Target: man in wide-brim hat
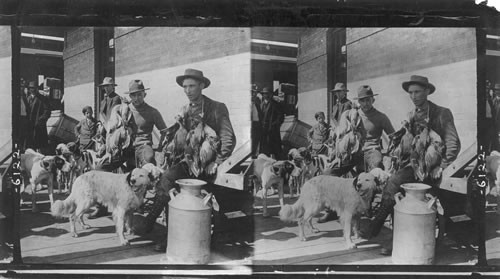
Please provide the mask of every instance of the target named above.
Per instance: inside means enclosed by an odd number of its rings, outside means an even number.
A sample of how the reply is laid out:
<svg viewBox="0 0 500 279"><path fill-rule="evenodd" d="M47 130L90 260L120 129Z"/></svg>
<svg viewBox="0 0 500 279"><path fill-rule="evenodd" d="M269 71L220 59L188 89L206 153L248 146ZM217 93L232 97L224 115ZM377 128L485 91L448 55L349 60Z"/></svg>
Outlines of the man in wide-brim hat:
<svg viewBox="0 0 500 279"><path fill-rule="evenodd" d="M345 84L338 82L340 83L336 83L334 87L331 91L336 97L334 100L334 104L333 104L331 117L332 121L332 130L333 130L338 126L338 122L340 119L340 117L344 111L350 110L353 106L352 102L346 97L348 91Z"/></svg>
<svg viewBox="0 0 500 279"><path fill-rule="evenodd" d="M46 124L51 114L50 105L45 97L44 97L39 93L37 83L34 81L30 81L28 85L28 94L27 98L28 102L27 114L30 127L28 127L29 133L26 147L34 149L40 152L44 148L48 147L48 136Z"/></svg>
<svg viewBox="0 0 500 279"><path fill-rule="evenodd" d="M373 97L379 94L374 94L372 88L368 85L364 85L359 87L356 100L358 101L360 107L359 112L361 119L362 127L361 131L362 135L362 141L364 142L362 150L364 154L364 165L362 169L366 171L369 171L374 168L383 168L382 163L382 156L381 152L382 146L381 136L384 131L387 135L392 134L394 131L393 125L387 115L376 109L373 105L375 98Z"/></svg>
<svg viewBox="0 0 500 279"><path fill-rule="evenodd" d="M225 161L232 153L236 143L236 139L230 119L228 110L225 104L211 99L202 94L202 90L210 86L211 82L200 70L194 69L186 69L184 74L176 77L177 84L182 87L190 103L183 106L180 113L176 118L182 119L186 129L190 131L195 128L191 126L193 120L200 119L207 126L211 127L216 133L220 141L216 151L216 157L214 162L210 162L201 172L198 178L211 182L215 179L215 175L217 171L217 167ZM152 231L156 219L164 209L168 213L168 202L169 198L168 191L174 187L176 179L191 178L196 177L191 171L187 162L184 160L179 163L170 167L161 177L160 181L156 184L156 196L153 208L146 218L145 232ZM167 236L162 241L155 246L155 250L161 252L166 252ZM210 182L207 187L211 187ZM216 189L208 189L214 191Z"/></svg>
<svg viewBox="0 0 500 279"><path fill-rule="evenodd" d="M121 103L121 99L119 95L115 91L115 86L117 86L114 81L112 77L105 77L102 83L98 85L98 88L102 89L103 93L103 98L100 103L99 112L99 120L106 126L106 124L109 119L112 108L117 105Z"/></svg>
<svg viewBox="0 0 500 279"><path fill-rule="evenodd" d="M154 151L152 147L153 143L152 138L152 131L155 126L161 133L160 142L162 142L167 128L162 116L158 110L145 102L146 90L150 89L145 87L142 80L137 79L130 81L128 91L123 93L128 95L131 101L129 105L128 105L132 114L130 126L132 128L133 140L132 146L135 151L135 163L136 167L141 167L148 163L156 164Z"/></svg>
<svg viewBox="0 0 500 279"><path fill-rule="evenodd" d="M427 77L416 75L412 75L409 80L402 83L403 89L407 92L415 107L409 114L409 122L419 124L414 126L425 125L439 135L445 145L445 151L440 168L436 171L432 171L425 179L425 183L433 185L439 182L442 171L445 168L456 159L460 150L460 142L451 111L447 108L439 106L428 100L428 96L435 92L435 86L429 82ZM368 238L376 236L380 231L387 217L392 211L395 204L394 195L400 191L401 184L416 182L415 174L414 170L409 162L405 162L396 173L391 176L383 190L381 204L367 231L363 233L364 237ZM442 239L444 235L444 216L438 215L440 224L439 239ZM383 247L381 254L390 255L392 251L392 241L388 247ZM446 215L446 203L441 201ZM418 131L409 131L416 135Z"/></svg>
<svg viewBox="0 0 500 279"><path fill-rule="evenodd" d="M284 114L277 101L273 97L273 91L268 87L264 87L261 92L262 96L263 96L261 104L262 118L262 131L260 143L260 152L267 155L279 160L282 152L281 142L280 127L284 120Z"/></svg>

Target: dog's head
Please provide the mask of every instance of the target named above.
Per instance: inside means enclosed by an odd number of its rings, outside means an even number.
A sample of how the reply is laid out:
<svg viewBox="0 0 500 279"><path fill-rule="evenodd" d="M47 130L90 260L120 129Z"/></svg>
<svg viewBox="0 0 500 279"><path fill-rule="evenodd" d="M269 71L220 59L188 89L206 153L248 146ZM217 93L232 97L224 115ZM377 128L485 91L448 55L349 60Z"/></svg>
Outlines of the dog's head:
<svg viewBox="0 0 500 279"><path fill-rule="evenodd" d="M126 179L132 190L137 194L141 195L146 192L147 187L153 183L153 179L152 181L151 178L149 171L143 168L135 168L127 175Z"/></svg>
<svg viewBox="0 0 500 279"><path fill-rule="evenodd" d="M61 143L57 145L55 151L56 155L63 155L65 153L70 153L70 151L68 147L65 143Z"/></svg>
<svg viewBox="0 0 500 279"><path fill-rule="evenodd" d="M273 162L271 166L273 173L279 176L285 177L287 174L290 175L301 171L300 169L291 162L283 160L279 161Z"/></svg>
<svg viewBox="0 0 500 279"><path fill-rule="evenodd" d="M42 168L46 169L48 171L55 171L55 169L58 169L64 172L69 172L71 168L71 164L62 156L60 155L57 155L53 156L45 156L40 160L40 164Z"/></svg>
<svg viewBox="0 0 500 279"><path fill-rule="evenodd" d="M376 179L374 175L370 173L365 173L363 172L358 175L353 181L353 185L358 193L365 202L370 202L373 196L375 190L377 186Z"/></svg>
<svg viewBox="0 0 500 279"><path fill-rule="evenodd" d="M155 185L159 182L160 178L163 173L163 169L159 167L158 167L151 163L148 163L144 165L141 168L147 170L149 174L148 174L151 181L152 181L151 185Z"/></svg>

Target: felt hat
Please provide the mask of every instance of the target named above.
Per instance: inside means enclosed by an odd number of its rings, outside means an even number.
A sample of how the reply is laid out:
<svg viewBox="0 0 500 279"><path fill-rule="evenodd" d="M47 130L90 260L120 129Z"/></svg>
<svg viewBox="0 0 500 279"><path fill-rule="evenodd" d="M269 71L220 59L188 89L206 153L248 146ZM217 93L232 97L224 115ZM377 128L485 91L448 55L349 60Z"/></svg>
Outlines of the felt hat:
<svg viewBox="0 0 500 279"><path fill-rule="evenodd" d="M273 94L273 91L270 90L269 87L264 87L260 93L264 95L265 94Z"/></svg>
<svg viewBox="0 0 500 279"><path fill-rule="evenodd" d="M131 80L129 84L129 91L123 93L125 94L129 94L143 91L151 89L149 88L145 88L143 82L140 80Z"/></svg>
<svg viewBox="0 0 500 279"><path fill-rule="evenodd" d="M409 85L416 84L423 86L430 89L429 95L433 93L435 90L435 86L429 82L427 77L415 75L412 75L409 81L406 81L402 83L402 86L405 91L408 92Z"/></svg>
<svg viewBox="0 0 500 279"><path fill-rule="evenodd" d="M102 83L98 85L99 87L107 85L110 85L117 86L117 84L115 84L113 78L109 77L106 77L104 78Z"/></svg>
<svg viewBox="0 0 500 279"><path fill-rule="evenodd" d="M370 86L366 85L363 85L358 88L357 94L357 98L353 98L356 100L358 100L369 97L377 96L379 94L374 94L373 91Z"/></svg>
<svg viewBox="0 0 500 279"><path fill-rule="evenodd" d="M336 83L334 87L331 91L332 92L340 91L344 91L344 90L348 92L350 90L347 90L346 85L343 83Z"/></svg>
<svg viewBox="0 0 500 279"><path fill-rule="evenodd" d="M205 88L207 88L210 84L211 83L209 79L204 76L202 71L194 69L186 69L184 75L178 76L177 76L176 81L182 88L183 84L183 81L187 78L192 78L202 82L205 84Z"/></svg>

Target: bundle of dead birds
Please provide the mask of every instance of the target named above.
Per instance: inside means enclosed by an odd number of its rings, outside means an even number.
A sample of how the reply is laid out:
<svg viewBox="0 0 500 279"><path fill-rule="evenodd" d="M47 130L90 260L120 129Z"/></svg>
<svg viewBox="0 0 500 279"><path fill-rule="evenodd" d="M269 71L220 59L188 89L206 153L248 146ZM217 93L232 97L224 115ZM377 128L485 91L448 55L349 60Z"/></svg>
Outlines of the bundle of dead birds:
<svg viewBox="0 0 500 279"><path fill-rule="evenodd" d="M167 166L171 166L183 161L187 163L191 175L197 177L201 174L206 172L206 167L216 159L217 151L220 145L220 140L215 131L210 126L203 122L202 117L192 117L189 122L181 117L177 117L175 124L168 129L166 138L163 144L163 152L166 158Z"/></svg>
<svg viewBox="0 0 500 279"><path fill-rule="evenodd" d="M110 114L110 118L106 124L106 129L107 131L105 144L106 148L106 153L101 159L101 163L109 159L110 161L114 158L121 157L123 150L129 147L131 143L132 133L132 129L128 124L132 116L132 113L127 103L123 103L119 105L114 106Z"/></svg>
<svg viewBox="0 0 500 279"><path fill-rule="evenodd" d="M335 139L335 145L333 149L333 154L329 157L334 159L331 164L332 167L340 166L351 162L352 156L360 151L362 147L362 136L360 130L361 119L357 107L342 113L339 121L339 125L336 127L334 135Z"/></svg>
<svg viewBox="0 0 500 279"><path fill-rule="evenodd" d="M402 128L389 136L390 140L388 151L389 155L395 158L395 165L393 166L396 170L410 164L414 171L416 179L422 182L428 178L437 179L441 176L441 170L440 166L445 154L445 146L443 141L439 135L426 124L411 120L409 122L404 120Z"/></svg>

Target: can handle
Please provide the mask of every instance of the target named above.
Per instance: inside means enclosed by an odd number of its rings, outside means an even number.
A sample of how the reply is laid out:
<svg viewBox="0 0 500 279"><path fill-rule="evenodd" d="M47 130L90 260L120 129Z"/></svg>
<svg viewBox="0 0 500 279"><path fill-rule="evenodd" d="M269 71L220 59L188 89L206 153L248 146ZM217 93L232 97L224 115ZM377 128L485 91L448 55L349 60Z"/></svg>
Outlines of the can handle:
<svg viewBox="0 0 500 279"><path fill-rule="evenodd" d="M210 201L212 201L212 205L211 206L215 211L219 211L220 208L218 203L215 197L216 196L211 193L209 193L205 190L203 189L202 188L201 193L205 195L204 199L203 197L203 204L207 206Z"/></svg>
<svg viewBox="0 0 500 279"><path fill-rule="evenodd" d="M401 192L397 192L394 196L396 204L397 204L401 201L400 200L404 198L404 197Z"/></svg>
<svg viewBox="0 0 500 279"><path fill-rule="evenodd" d="M179 193L175 188L171 188L173 189L170 189L168 193L170 197L171 201L172 200L176 197L175 196L179 194Z"/></svg>

